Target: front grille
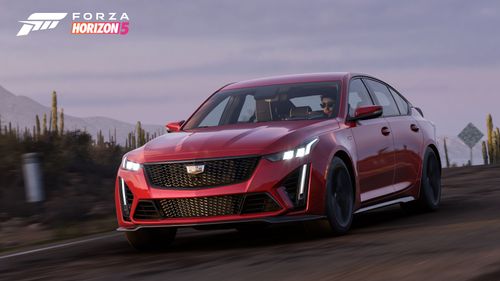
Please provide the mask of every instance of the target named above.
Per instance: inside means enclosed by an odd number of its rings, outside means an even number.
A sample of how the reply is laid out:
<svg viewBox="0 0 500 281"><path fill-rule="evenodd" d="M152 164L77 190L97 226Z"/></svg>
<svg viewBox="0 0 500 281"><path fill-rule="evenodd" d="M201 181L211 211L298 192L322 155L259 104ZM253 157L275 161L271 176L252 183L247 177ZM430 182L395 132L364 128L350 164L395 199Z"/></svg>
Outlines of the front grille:
<svg viewBox="0 0 500 281"><path fill-rule="evenodd" d="M210 160L204 160L185 162L178 162L151 164L144 164L145 172L151 186L161 188L189 188L210 187L233 184L245 181L251 176L259 160L259 157L248 157L244 158L233 158ZM204 171L195 175L188 174L186 166L192 165L204 165Z"/></svg>
<svg viewBox="0 0 500 281"><path fill-rule="evenodd" d="M135 220L144 220L174 218L182 218L205 217L235 215L277 211L281 207L266 193L256 193L258 194L238 195L212 196L208 197L181 198L171 199L147 200L140 200L134 216Z"/></svg>
<svg viewBox="0 0 500 281"><path fill-rule="evenodd" d="M160 205L165 217L170 218L195 217L206 217L239 214L244 197L240 195L231 195L229 196L223 196L201 197L190 198L168 199L159 200Z"/></svg>

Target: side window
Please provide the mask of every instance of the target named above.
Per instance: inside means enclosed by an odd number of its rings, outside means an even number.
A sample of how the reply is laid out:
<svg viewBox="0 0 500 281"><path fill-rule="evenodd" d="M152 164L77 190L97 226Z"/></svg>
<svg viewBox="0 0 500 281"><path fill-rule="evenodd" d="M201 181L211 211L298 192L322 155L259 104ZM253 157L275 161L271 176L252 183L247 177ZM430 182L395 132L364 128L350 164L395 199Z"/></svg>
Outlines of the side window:
<svg viewBox="0 0 500 281"><path fill-rule="evenodd" d="M222 115L226 106L228 103L230 97L228 96L219 103L209 114L205 116L198 126L203 127L218 126L221 120Z"/></svg>
<svg viewBox="0 0 500 281"><path fill-rule="evenodd" d="M246 95L245 98L243 105L241 109L240 114L237 121L240 122L250 122L254 120L255 118L255 114L256 104L255 99L253 95Z"/></svg>
<svg viewBox="0 0 500 281"><path fill-rule="evenodd" d="M385 85L370 79L364 79L364 80L368 86L372 91L374 93L377 105L383 106L383 116L391 116L400 115L398 108L394 99L388 89Z"/></svg>
<svg viewBox="0 0 500 281"><path fill-rule="evenodd" d="M348 100L349 116L354 116L356 108L364 106L374 105L368 92L366 88L361 79L355 79L350 81L349 87Z"/></svg>
<svg viewBox="0 0 500 281"><path fill-rule="evenodd" d="M390 92L391 92L402 115L408 115L409 111L409 104L396 92L393 89L389 88Z"/></svg>

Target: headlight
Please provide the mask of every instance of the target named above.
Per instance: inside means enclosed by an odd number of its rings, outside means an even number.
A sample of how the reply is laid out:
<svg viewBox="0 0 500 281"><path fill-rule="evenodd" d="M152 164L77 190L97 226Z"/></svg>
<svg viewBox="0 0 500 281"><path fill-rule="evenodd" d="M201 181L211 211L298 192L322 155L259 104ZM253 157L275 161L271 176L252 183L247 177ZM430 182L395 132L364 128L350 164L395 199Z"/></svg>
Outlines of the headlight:
<svg viewBox="0 0 500 281"><path fill-rule="evenodd" d="M292 150L290 150L265 156L264 158L265 158L273 162L284 160L289 160L295 158L300 158L309 155L311 151L314 146L319 140L318 138L315 138L298 147Z"/></svg>
<svg viewBox="0 0 500 281"><path fill-rule="evenodd" d="M121 166L121 168L126 170L133 171L137 171L141 168L141 164L131 161L127 160L127 157L125 156L122 161Z"/></svg>

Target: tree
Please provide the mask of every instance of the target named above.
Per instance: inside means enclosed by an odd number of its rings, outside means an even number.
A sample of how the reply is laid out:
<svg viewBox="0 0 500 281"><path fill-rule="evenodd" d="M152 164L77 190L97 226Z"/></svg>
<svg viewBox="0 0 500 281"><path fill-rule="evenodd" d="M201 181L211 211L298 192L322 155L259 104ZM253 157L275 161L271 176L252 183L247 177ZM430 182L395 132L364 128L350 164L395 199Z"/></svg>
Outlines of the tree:
<svg viewBox="0 0 500 281"><path fill-rule="evenodd" d="M53 91L52 94L52 98L51 121L51 130L53 130L57 135L58 131L58 126L57 121L58 117L57 102L57 96L56 91Z"/></svg>

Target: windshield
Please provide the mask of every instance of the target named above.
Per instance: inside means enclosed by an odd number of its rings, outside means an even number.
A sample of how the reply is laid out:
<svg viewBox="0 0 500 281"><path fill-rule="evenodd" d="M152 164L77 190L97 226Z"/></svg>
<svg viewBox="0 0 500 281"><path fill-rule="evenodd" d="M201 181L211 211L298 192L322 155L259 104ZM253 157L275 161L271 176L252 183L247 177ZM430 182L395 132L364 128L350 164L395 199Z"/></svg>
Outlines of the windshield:
<svg viewBox="0 0 500 281"><path fill-rule="evenodd" d="M256 123L289 120L302 120L332 118L337 117L339 105L340 82L322 82L320 83L301 83L278 85L256 87L223 91L214 95L207 101L203 105L186 124L184 129L190 129L242 123Z"/></svg>

